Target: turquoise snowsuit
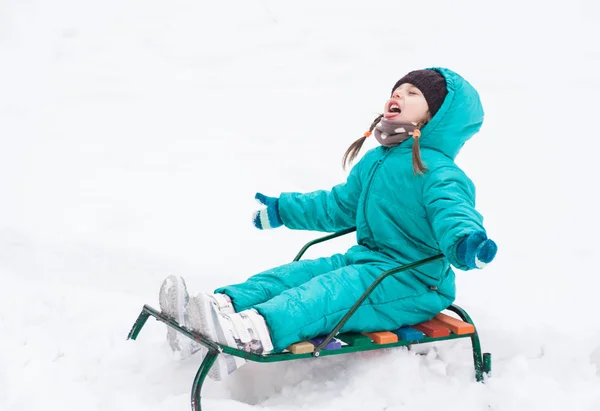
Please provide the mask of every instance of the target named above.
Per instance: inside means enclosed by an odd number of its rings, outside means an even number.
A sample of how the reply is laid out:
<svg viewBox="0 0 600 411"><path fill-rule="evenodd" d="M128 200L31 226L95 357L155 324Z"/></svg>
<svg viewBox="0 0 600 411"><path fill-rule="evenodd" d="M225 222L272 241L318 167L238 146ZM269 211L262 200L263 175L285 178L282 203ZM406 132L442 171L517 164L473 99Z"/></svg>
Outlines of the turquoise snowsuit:
<svg viewBox="0 0 600 411"><path fill-rule="evenodd" d="M453 160L465 142L481 128L484 114L477 91L463 78L448 69L435 68L446 78L448 93L438 112L424 128L420 139L422 160L429 170L422 175L415 175L412 166L412 138L393 148L381 147L370 150L352 169L346 182L333 187L330 191L321 190L305 194L284 192L279 199L279 212L284 225L292 229L332 232L356 226L357 244L344 253L314 260L303 260L265 271L250 278L245 282L220 288L215 291L229 295L237 312L254 308L264 317L270 331L275 351L281 351L293 343L328 333L379 275L389 269L441 253L447 258L385 279L343 327L341 332L390 330L428 320L451 304L455 297L455 276L449 264L464 270L469 269L457 260L456 249L460 240L471 233L484 230L481 216L475 209L475 186Z"/></svg>

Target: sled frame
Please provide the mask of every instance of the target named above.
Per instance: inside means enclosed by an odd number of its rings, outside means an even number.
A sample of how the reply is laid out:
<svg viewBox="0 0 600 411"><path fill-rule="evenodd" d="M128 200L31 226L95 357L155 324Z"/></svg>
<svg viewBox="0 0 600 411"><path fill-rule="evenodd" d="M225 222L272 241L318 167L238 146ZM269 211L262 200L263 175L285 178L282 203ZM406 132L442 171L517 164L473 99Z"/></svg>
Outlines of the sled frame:
<svg viewBox="0 0 600 411"><path fill-rule="evenodd" d="M469 334L452 334L448 336L435 338L427 336L417 341L400 340L396 342L387 344L370 344L362 346L347 345L335 350L328 350L324 349L330 341L338 335L339 331L378 285L388 276L412 269L445 258L443 254L437 255L386 271L377 278L320 344L310 353L294 354L290 352L285 352L262 355L254 354L230 347L207 339L192 330L182 326L174 320L148 305L144 305L142 310L129 333L127 339L135 340L150 316L205 347L208 351L196 374L192 385L191 396L191 407L193 411L201 411L201 392L203 384L218 355L225 353L251 361L265 363L295 360L306 358L345 354L354 352L374 350L403 346L409 347L413 345L470 337L471 341L476 382L483 382L491 373L491 354L487 353L482 354L480 342L477 331L472 320L465 310L454 304L446 309L454 312L465 322L474 326L474 332ZM299 261L308 248L316 244L326 241L354 232L357 228L351 228L318 238L307 243L296 256L293 261Z"/></svg>

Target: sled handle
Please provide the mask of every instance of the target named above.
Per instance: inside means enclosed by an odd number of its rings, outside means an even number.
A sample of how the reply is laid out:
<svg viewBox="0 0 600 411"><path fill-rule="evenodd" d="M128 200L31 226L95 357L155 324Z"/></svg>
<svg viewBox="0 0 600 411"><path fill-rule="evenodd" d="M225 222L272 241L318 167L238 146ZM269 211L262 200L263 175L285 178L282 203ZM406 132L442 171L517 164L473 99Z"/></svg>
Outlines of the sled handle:
<svg viewBox="0 0 600 411"><path fill-rule="evenodd" d="M369 287L352 307L348 311L341 320L320 344L314 349L313 356L318 357L321 351L339 332L339 331L378 285L386 278L391 275L415 268L445 258L444 254L440 254L388 270L381 274ZM357 230L355 226L311 241L302 248L293 261L298 261L310 246L351 233Z"/></svg>
<svg viewBox="0 0 600 411"><path fill-rule="evenodd" d="M323 237L318 238L307 243L303 247L296 256L293 261L298 261L303 256L307 249L313 245L330 240L331 239L345 235L356 231L356 227L352 227L344 230L339 231Z"/></svg>
<svg viewBox="0 0 600 411"><path fill-rule="evenodd" d="M349 310L335 327L319 345L314 349L313 356L318 357L320 352L339 332L339 331L378 285L388 276L408 270L445 258L444 254L439 254L432 257L427 258L405 265L388 270L381 274L369 287L358 300Z"/></svg>

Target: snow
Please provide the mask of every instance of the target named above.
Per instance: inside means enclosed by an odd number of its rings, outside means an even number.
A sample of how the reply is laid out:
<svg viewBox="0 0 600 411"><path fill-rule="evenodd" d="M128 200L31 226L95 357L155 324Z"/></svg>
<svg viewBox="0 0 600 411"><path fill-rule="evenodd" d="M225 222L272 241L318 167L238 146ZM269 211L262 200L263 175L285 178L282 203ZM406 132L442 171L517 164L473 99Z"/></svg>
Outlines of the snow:
<svg viewBox="0 0 600 411"><path fill-rule="evenodd" d="M0 2L0 273L3 293L0 302L0 410L181 410L189 408L189 390L200 359L176 361L165 344L165 326L150 320L136 342L124 340L144 303L156 306L160 281L169 274L183 275L192 291L211 290L288 261L316 234L279 229L261 233L251 226L255 192L306 191L330 187L346 178L340 162L345 149L364 132L386 101L391 86L408 70L439 65L455 69L478 88L487 113L484 128L463 149L457 161L478 186L478 204L489 234L500 245L497 259L482 271L458 272L458 304L468 310L478 327L484 350L493 353L493 377L485 385L474 382L468 342L461 340L430 346L274 364L247 364L224 383L206 382L203 392L205 410L440 410L600 410L600 328L597 320L598 270L597 157L596 95L600 90L599 6L598 1L522 1L484 2L472 0L419 2L279 1L108 0L103 2L4 0ZM308 258L345 250L351 237L316 246ZM378 143L369 140L362 152Z"/></svg>

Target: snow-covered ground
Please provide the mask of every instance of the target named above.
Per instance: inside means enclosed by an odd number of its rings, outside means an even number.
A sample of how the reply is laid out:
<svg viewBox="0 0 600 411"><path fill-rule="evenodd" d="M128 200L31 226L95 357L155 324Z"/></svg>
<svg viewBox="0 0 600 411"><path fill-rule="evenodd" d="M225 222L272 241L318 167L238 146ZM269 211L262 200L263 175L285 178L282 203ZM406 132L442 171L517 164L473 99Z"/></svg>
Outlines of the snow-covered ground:
<svg viewBox="0 0 600 411"><path fill-rule="evenodd" d="M278 364L248 364L223 383L207 382L203 392L206 410L444 410L600 410L600 326L597 313L600 268L597 264L599 223L597 198L599 132L596 124L600 78L600 4L596 1L410 1L141 0L90 2L71 0L0 0L0 410L186 410L198 359L175 361L164 340L164 326L151 320L135 343L124 339L144 303L156 306L159 284L167 274L184 275L192 291L209 290L290 260L302 245L317 234L280 229L261 233L250 225L254 192L306 191L330 187L346 178L340 165L343 152L364 131L381 108L394 82L411 69L441 65L458 71L479 89L487 113L484 128L463 150L457 161L475 181L488 233L500 245L497 259L483 271L458 273L458 304L467 309L478 326L484 349L493 353L494 376L486 385L474 383L469 347L464 340L419 348L423 356L402 349ZM346 250L351 237L315 247L308 257Z"/></svg>

